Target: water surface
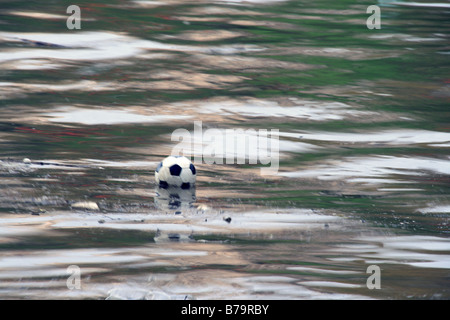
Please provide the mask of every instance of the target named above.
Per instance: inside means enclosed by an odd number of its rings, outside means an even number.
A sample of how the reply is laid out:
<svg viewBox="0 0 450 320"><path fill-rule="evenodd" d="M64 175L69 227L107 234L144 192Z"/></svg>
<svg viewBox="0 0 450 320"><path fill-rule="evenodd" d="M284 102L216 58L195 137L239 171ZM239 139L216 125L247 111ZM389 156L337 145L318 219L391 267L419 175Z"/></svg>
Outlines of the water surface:
<svg viewBox="0 0 450 320"><path fill-rule="evenodd" d="M0 297L27 299L83 298L106 299L449 299L450 262L449 217L450 210L449 53L450 9L446 6L378 1L382 14L382 29L368 30L366 9L374 1L204 1L138 1L78 2L82 12L81 30L67 30L67 2L1 1L0 24ZM155 188L154 168L175 147L170 135L176 129L194 130L194 121L202 121L203 128L280 130L280 169L277 175L261 176L259 165L199 164L196 190L173 196ZM370 290L366 285L370 264L381 268L381 289ZM67 283L69 265L80 266L81 289L68 290Z"/></svg>

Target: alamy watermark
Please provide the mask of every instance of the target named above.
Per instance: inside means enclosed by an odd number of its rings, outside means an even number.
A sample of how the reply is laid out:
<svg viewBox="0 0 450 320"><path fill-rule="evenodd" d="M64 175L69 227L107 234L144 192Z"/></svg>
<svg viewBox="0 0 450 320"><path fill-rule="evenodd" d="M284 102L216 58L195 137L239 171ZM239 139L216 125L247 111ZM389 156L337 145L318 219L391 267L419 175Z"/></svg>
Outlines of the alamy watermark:
<svg viewBox="0 0 450 320"><path fill-rule="evenodd" d="M66 11L67 12L65 13L72 14L68 19L67 18L66 25L69 30L76 29L81 29L81 10L79 6L75 5L71 5L67 7Z"/></svg>
<svg viewBox="0 0 450 320"><path fill-rule="evenodd" d="M72 15L66 20L66 25L69 30L77 29L81 29L81 8L77 5L71 5L66 8L66 13ZM381 29L381 8L377 5L371 5L366 8L366 13L371 15L366 21L366 25L368 29Z"/></svg>
<svg viewBox="0 0 450 320"><path fill-rule="evenodd" d="M269 130L265 129L225 129L211 128L203 131L203 126L201 121L194 121L194 131L191 132L186 129L177 129L172 133L171 140L177 143L170 155L192 157L195 164L207 163L206 164L255 164L266 165L260 168L261 175L273 175L277 173L279 168L279 129L273 129Z"/></svg>
<svg viewBox="0 0 450 320"><path fill-rule="evenodd" d="M367 279L366 284L367 288L371 290L376 289L381 289L381 270L379 266L377 265L371 265L367 267L366 273L371 274Z"/></svg>
<svg viewBox="0 0 450 320"><path fill-rule="evenodd" d="M69 276L66 281L66 285L69 290L80 290L81 288L81 270L79 266L75 265L71 265L66 269L66 273L70 275Z"/></svg>
<svg viewBox="0 0 450 320"><path fill-rule="evenodd" d="M366 13L371 14L372 14L366 21L366 25L368 29L381 29L381 10L379 6L375 5L371 5L367 8Z"/></svg>

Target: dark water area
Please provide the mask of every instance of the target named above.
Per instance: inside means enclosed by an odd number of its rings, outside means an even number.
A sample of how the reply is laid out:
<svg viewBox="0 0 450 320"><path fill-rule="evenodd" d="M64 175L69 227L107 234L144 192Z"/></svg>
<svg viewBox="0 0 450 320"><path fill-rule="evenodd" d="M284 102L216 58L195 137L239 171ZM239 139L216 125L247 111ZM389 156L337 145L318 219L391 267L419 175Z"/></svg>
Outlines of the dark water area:
<svg viewBox="0 0 450 320"><path fill-rule="evenodd" d="M450 209L450 40L450 5L384 1L194 1L115 1L77 2L81 10L81 29L66 28L68 1L0 1L0 299L450 299L450 261L449 217ZM177 203L155 185L154 169L177 145L170 137L177 128L194 132L194 121L201 121L203 129L279 130L279 170L273 175L261 175L260 164L198 164L196 188L176 195ZM375 4L381 8L381 29L368 29L366 8ZM368 288L369 266L380 267L381 289ZM68 266L77 266L81 272L81 288L68 286ZM202 143L193 140L190 157L202 153Z"/></svg>

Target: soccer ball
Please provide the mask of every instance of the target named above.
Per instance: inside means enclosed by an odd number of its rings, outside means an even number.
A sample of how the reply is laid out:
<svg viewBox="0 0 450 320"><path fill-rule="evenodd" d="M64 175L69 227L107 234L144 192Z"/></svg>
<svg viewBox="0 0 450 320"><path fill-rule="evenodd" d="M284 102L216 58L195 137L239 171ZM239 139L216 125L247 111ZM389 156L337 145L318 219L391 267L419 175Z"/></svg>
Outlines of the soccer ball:
<svg viewBox="0 0 450 320"><path fill-rule="evenodd" d="M195 167L188 158L181 156L170 156L162 160L157 167L155 171L155 178L156 182L161 188L176 187L183 189L188 189L194 187L196 179L196 169Z"/></svg>

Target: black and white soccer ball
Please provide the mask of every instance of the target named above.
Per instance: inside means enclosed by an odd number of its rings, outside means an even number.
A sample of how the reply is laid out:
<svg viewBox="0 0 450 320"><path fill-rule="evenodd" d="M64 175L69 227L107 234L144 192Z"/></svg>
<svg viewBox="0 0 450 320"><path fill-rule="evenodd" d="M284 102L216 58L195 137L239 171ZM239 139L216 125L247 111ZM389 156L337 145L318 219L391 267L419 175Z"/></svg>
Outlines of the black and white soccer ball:
<svg viewBox="0 0 450 320"><path fill-rule="evenodd" d="M183 156L169 156L159 163L155 171L155 179L160 188L177 187L183 189L189 189L195 187L196 175L196 168L189 159Z"/></svg>

